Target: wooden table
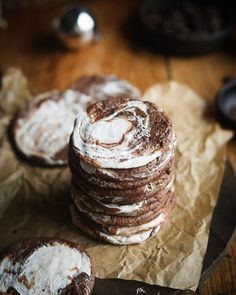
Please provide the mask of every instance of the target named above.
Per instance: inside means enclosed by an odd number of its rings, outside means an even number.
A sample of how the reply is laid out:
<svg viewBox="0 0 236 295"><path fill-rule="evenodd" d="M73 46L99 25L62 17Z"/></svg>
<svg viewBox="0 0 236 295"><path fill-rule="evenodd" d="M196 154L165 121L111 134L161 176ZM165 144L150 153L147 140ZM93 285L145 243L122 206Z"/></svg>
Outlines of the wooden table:
<svg viewBox="0 0 236 295"><path fill-rule="evenodd" d="M7 30L0 32L0 67L3 72L10 66L20 67L29 80L29 84L34 93L55 88L63 89L75 79L84 74L105 73L113 73L127 80L136 85L143 91L152 84L174 79L190 86L212 105L215 93L221 85L221 80L224 75L236 75L236 56L225 52L218 52L195 58L184 58L168 57L147 51L134 51L121 32L121 26L133 8L137 5L137 1L124 1L95 0L87 1L89 6L93 10L97 17L102 39L100 43L91 45L79 51L67 51L54 40L49 29L52 18L61 8L41 8L37 10L14 11L8 12L7 17L9 25ZM224 259L218 265L210 278L201 285L198 292L202 295L222 294L236 294L236 237L229 247ZM235 140L228 145L228 156L236 172L236 144Z"/></svg>

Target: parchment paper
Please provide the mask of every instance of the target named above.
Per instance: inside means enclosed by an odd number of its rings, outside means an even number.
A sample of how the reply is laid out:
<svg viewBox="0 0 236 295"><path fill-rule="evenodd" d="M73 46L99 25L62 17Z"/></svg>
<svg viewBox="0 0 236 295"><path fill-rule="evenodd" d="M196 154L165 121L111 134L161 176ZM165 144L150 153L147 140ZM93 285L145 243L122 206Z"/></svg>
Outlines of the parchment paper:
<svg viewBox="0 0 236 295"><path fill-rule="evenodd" d="M57 168L49 169L34 167L18 159L12 149L7 136L7 129L13 114L30 96L26 80L19 69L10 69L6 74L2 82L3 87L0 93L0 238L0 248L20 239L41 236L48 236L59 237L80 242L92 256L94 262L95 276L102 278L116 278L131 279L164 286L183 289L196 289L208 240L209 227L213 209L215 205L224 170L225 149L224 145L232 136L231 132L222 130L217 124L206 117L206 104L199 96L186 86L171 82L154 86L145 92L145 98L153 101L163 108L171 117L174 123L178 138L176 182L177 204L171 217L162 230L157 236L149 241L139 245L125 246L114 246L93 241L81 234L71 223L67 207L68 190L70 181L70 174L68 168Z"/></svg>

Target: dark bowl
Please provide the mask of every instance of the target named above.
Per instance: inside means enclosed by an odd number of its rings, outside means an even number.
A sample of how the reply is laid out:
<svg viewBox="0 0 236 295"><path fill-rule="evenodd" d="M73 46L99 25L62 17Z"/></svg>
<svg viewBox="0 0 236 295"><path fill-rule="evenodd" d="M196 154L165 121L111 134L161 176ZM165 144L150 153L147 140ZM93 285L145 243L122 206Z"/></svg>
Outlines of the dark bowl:
<svg viewBox="0 0 236 295"><path fill-rule="evenodd" d="M170 9L180 0L164 0L166 1L158 0L149 0L144 2L141 6L140 11L140 19L142 24L146 30L147 36L152 43L155 48L161 52L167 54L186 56L191 56L203 54L213 51L222 47L225 45L229 38L230 33L232 29L232 19L230 14L225 7L217 5L224 19L224 24L221 29L211 33L203 35L192 34L186 38L181 37L175 34L168 34L162 30L155 27L150 26L150 10L153 6L156 9Z"/></svg>
<svg viewBox="0 0 236 295"><path fill-rule="evenodd" d="M232 80L234 81L229 82L222 87L219 91L216 96L216 107L218 112L219 118L224 125L225 123L226 127L228 127L236 131L236 80Z"/></svg>

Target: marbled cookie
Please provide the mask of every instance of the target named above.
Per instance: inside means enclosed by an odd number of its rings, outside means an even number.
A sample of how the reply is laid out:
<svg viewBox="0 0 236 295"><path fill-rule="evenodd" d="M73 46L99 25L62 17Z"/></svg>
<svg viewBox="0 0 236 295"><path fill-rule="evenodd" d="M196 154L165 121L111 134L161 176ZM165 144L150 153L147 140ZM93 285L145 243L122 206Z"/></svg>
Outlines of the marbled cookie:
<svg viewBox="0 0 236 295"><path fill-rule="evenodd" d="M69 138L72 131L75 118L81 109L82 102L87 99L86 95L73 90L68 90L61 92L55 90L38 95L31 100L28 104L21 109L12 122L11 127L11 136L16 150L27 159L41 165L54 166L67 165L68 147Z"/></svg>
<svg viewBox="0 0 236 295"><path fill-rule="evenodd" d="M167 207L163 208L163 211L160 211L158 215L152 220L146 223L136 226L115 226L105 227L91 220L84 214L77 210L76 206L72 203L70 203L70 210L72 218L74 225L87 235L95 239L110 243L117 245L121 245L134 244L143 242L157 234L161 228L168 217L175 203L175 197L173 194L172 198Z"/></svg>
<svg viewBox="0 0 236 295"><path fill-rule="evenodd" d="M172 198L173 192L167 191L160 201L160 202L156 203L155 207L143 213L139 212L141 213L137 215L132 215L127 214L122 216L108 214L106 213L98 213L94 211L95 210L89 208L82 202L81 202L79 198L73 199L74 203L79 211L83 213L90 219L94 221L99 224L101 224L105 226L133 226L138 225L149 222L149 221L155 219L153 218L157 217L160 211L167 206Z"/></svg>
<svg viewBox="0 0 236 295"><path fill-rule="evenodd" d="M88 182L84 179L82 177L78 177L78 175L72 175L72 183L88 195L98 200L109 202L113 204L129 205L142 200L153 197L153 196L173 182L174 175L174 171L162 171L162 174L157 178L144 185L139 186L134 188L124 189L114 189L96 186Z"/></svg>
<svg viewBox="0 0 236 295"><path fill-rule="evenodd" d="M168 150L161 156L157 158L145 165L140 167L124 169L110 169L98 168L91 165L79 159L79 155L74 153L70 145L69 151L71 162L79 174L83 174L87 178L97 177L103 179L118 182L127 182L142 181L146 181L146 179L155 178L162 169L167 165L170 160L174 158L173 148ZM175 147L175 142L174 145Z"/></svg>
<svg viewBox="0 0 236 295"><path fill-rule="evenodd" d="M0 257L0 294L29 295L77 295L89 295L92 291L94 283L94 276L92 272L92 268L91 261L86 252L82 251L78 244L68 241L50 238L41 238L39 239L23 240L5 250Z"/></svg>
<svg viewBox="0 0 236 295"><path fill-rule="evenodd" d="M143 200L127 205L123 205L117 204L107 203L101 200L94 199L93 197L87 195L74 186L71 186L71 199L76 203L82 203L87 209L97 213L118 216L138 216L151 211L155 210L155 208L159 207L164 200L170 196L166 194L174 188L172 182L170 185L159 192L152 197L143 199Z"/></svg>
<svg viewBox="0 0 236 295"><path fill-rule="evenodd" d="M82 161L83 165L81 167L81 161L76 161L76 157L75 157L70 145L68 161L69 161L69 166L73 175L77 175L93 185L103 188L110 189L133 189L140 186L143 186L160 177L162 177L164 171L169 174L173 170L174 162L174 157L173 153L166 158L161 164L158 170L157 165L153 165L153 172L151 169L152 167L149 166L149 162L147 165L136 168L136 170L140 169L148 171L145 178L143 177L138 178L137 175L133 176L132 172L133 168L127 169L110 169L95 169L92 171L89 167L86 172L85 170L89 165ZM119 170L122 170L123 176L119 175ZM108 178L108 174L112 175L113 177ZM109 172L104 170L110 170ZM126 173L123 171L126 170ZM154 160L157 163L158 162ZM83 167L86 166L86 168Z"/></svg>
<svg viewBox="0 0 236 295"><path fill-rule="evenodd" d="M113 75L94 75L90 76L83 76L77 80L73 82L70 88L76 90L85 94L91 98L91 101L88 102L88 105L100 100L110 97L126 97L136 99L140 97L140 91L135 87L128 82L124 80L119 79Z"/></svg>
<svg viewBox="0 0 236 295"><path fill-rule="evenodd" d="M123 169L140 167L145 165L162 155L167 150L167 146L173 144L174 133L172 123L165 113L157 108L154 104L146 101L125 99L121 98L111 98L95 103L88 107L86 111L81 111L76 118L73 132L71 138L71 144L75 154L79 154L80 159L91 165L100 168Z"/></svg>

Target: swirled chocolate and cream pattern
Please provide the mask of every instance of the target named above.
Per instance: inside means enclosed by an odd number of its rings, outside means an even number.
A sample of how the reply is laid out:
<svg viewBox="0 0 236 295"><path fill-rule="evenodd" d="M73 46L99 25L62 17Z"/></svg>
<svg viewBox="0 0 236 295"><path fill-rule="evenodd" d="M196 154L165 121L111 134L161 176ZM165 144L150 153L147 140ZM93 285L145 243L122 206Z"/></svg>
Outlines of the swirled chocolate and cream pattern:
<svg viewBox="0 0 236 295"><path fill-rule="evenodd" d="M35 158L44 163L51 165L63 165L67 163L67 150L69 137L73 129L74 119L89 99L86 95L73 90L67 90L63 92L53 91L39 95L21 111L15 121L13 130L15 143L18 150L28 158Z"/></svg>
<svg viewBox="0 0 236 295"><path fill-rule="evenodd" d="M94 75L90 76L82 76L69 87L78 91L84 93L89 96L91 100L88 104L111 97L115 98L116 97L125 97L133 99L136 99L140 97L140 91L135 87L128 82L124 80L119 79L114 75Z"/></svg>
<svg viewBox="0 0 236 295"><path fill-rule="evenodd" d="M74 284L79 286L78 282L83 283L83 289L78 290L78 294L91 294L94 282L94 277L92 273L92 268L90 258L85 252L81 251L79 247L74 243L60 240L48 239L35 239L33 240L24 240L12 246L0 259L0 294L42 295L43 294L47 295L68 294L72 294L70 291L70 286ZM83 292L84 287L86 287L87 293Z"/></svg>
<svg viewBox="0 0 236 295"><path fill-rule="evenodd" d="M93 105L85 111L80 112L76 119L72 137L72 144L74 149L84 161L97 167L102 168L123 169L139 167L147 164L163 154L164 150L163 146L168 141L172 143L171 140L174 136L173 130L170 122L166 115L151 103L139 100L113 99L112 103L104 100Z"/></svg>
<svg viewBox="0 0 236 295"><path fill-rule="evenodd" d="M160 229L172 210L176 200L173 186L175 161L174 156L174 151L176 143L176 136L171 121L164 112L151 103L146 101L123 98L108 98L89 106L86 110L79 113L76 119L73 132L70 139L69 150L69 166L72 174L72 178L70 210L73 223L82 231L95 238L115 244L130 244L143 242L156 234Z"/></svg>
<svg viewBox="0 0 236 295"><path fill-rule="evenodd" d="M121 182L125 181L130 183L130 187L134 181L141 181L145 182L146 179L155 178L156 174L164 168L173 157L173 150L169 149L171 150L166 151L162 156L158 157L146 165L127 170L128 169L118 169L120 170L112 169L104 169L93 166L80 159L80 166L83 172L87 173L87 179L96 184L96 179L93 175L98 175L107 180L115 180ZM176 139L175 137L172 146L175 146Z"/></svg>

